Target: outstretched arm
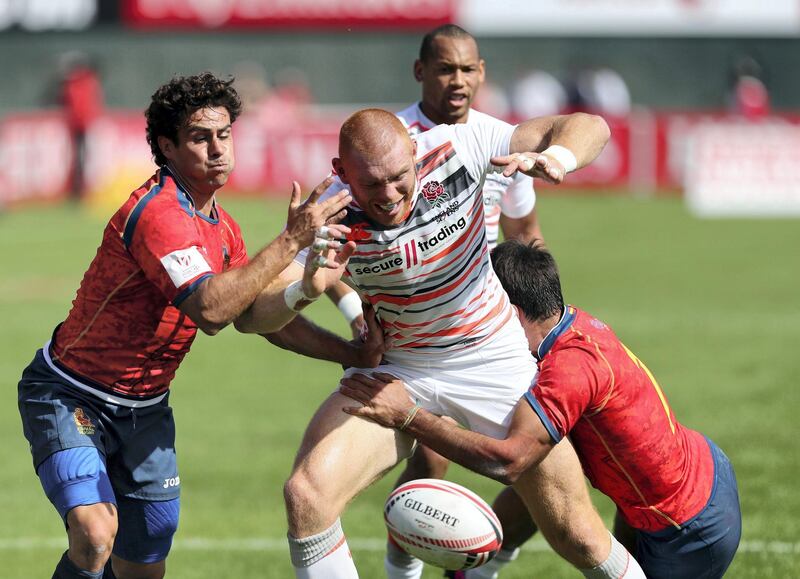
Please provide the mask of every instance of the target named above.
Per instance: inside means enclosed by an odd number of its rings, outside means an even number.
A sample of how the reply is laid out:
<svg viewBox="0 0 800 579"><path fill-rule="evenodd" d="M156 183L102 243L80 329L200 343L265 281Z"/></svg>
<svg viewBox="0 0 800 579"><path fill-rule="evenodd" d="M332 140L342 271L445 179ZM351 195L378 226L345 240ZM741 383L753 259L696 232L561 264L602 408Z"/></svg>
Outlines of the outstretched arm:
<svg viewBox="0 0 800 579"><path fill-rule="evenodd" d="M509 155L491 159L494 165L505 166L504 175L509 176L516 171L520 171L532 177L541 178L551 183L560 184L568 172L584 167L595 159L601 152L610 138L610 130L605 120L598 116L584 113L543 117L526 121L517 126L511 138L509 146Z"/></svg>
<svg viewBox="0 0 800 579"><path fill-rule="evenodd" d="M247 264L213 276L202 283L179 307L203 332L213 335L240 316L253 302L256 298L290 263L300 249L311 244L316 230L338 216L351 200L347 191L343 191L320 203L316 202L332 181L327 179L316 188L305 202L301 204L301 192L298 184L294 182L286 228L278 237L265 247Z"/></svg>
<svg viewBox="0 0 800 579"><path fill-rule="evenodd" d="M277 332L263 335L271 343L282 348L308 357L335 362L349 367L364 368L377 367L380 363L385 349L382 331L371 306L364 304L366 328L361 337L348 341L299 315Z"/></svg>
<svg viewBox="0 0 800 579"><path fill-rule="evenodd" d="M350 414L371 419L385 426L403 430L445 457L483 475L507 484L513 484L523 472L543 459L552 448L553 443L545 428L525 399L518 401L507 439L500 440L463 429L450 421L419 408L409 397L402 381L388 374L374 373L371 377L360 374L342 380L340 392L361 403L362 407L348 407L343 410Z"/></svg>

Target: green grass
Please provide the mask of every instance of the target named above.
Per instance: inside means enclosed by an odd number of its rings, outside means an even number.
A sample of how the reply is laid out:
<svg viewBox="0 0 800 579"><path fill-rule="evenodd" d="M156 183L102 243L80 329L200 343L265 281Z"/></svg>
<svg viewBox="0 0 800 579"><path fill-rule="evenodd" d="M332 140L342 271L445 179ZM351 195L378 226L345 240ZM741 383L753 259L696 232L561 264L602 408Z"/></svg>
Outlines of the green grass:
<svg viewBox="0 0 800 579"><path fill-rule="evenodd" d="M567 299L607 321L657 376L680 420L712 437L727 451L737 469L743 510L745 550L739 553L728 574L729 578L800 577L800 515L798 428L800 361L800 302L798 298L800 231L797 221L734 220L700 221L689 216L678 199L638 200L627 197L543 197L539 205L545 236L559 262ZM167 576L177 579L234 577L282 579L293 576L283 541L286 531L281 489L308 418L339 379L337 366L300 358L276 349L263 340L227 329L214 339L200 335L173 383L172 401L177 419L183 513ZM0 411L0 488L0 558L4 562L3 577L25 578L49 577L65 542L61 522L45 498L32 469L14 401L20 372L66 314L78 283L99 242L103 223L73 207L36 207L0 214L0 252L4 269L0 281L1 350L0 365L4 396ZM382 553L375 548L384 536L380 508L394 478L395 472L351 503L344 522L362 578L382 577ZM286 214L283 203L252 201L226 202L227 209L240 219L251 253L278 231ZM531 577L575 577L576 573L545 549L538 539L503 575L504 579ZM499 486L455 467L451 476L491 500ZM334 307L320 302L309 312L326 327L347 331ZM608 500L596 497L607 521L612 513ZM426 578L440 576L428 569Z"/></svg>

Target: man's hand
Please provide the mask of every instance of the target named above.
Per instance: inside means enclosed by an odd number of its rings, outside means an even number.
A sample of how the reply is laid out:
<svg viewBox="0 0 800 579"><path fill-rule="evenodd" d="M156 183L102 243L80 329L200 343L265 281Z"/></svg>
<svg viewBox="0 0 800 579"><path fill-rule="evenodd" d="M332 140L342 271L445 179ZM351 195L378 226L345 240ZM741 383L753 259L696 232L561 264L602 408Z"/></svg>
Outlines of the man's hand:
<svg viewBox="0 0 800 579"><path fill-rule="evenodd" d="M540 178L551 184L560 184L564 179L566 175L566 170L560 162L548 155L534 152L527 152L497 157L493 157L490 161L493 165L500 167L505 167L502 174L507 177L509 177L518 171L534 178Z"/></svg>
<svg viewBox="0 0 800 579"><path fill-rule="evenodd" d="M346 265L356 248L355 242L347 242L343 244L336 237L343 238L350 229L344 226L335 224L328 226L322 226L316 230L314 239L307 256L302 281L303 292L308 298L316 299L332 285L341 278Z"/></svg>
<svg viewBox="0 0 800 579"><path fill-rule="evenodd" d="M301 192L300 185L294 181L286 226L286 234L297 242L299 248L307 247L313 242L316 231L321 227L341 220L345 214L344 210L351 201L351 197L348 190L344 189L321 203L317 203L320 197L333 182L333 176L327 178L314 189L306 201L301 203ZM348 233L350 229L344 226L340 226L342 233Z"/></svg>
<svg viewBox="0 0 800 579"><path fill-rule="evenodd" d="M377 367L381 362L386 349L383 332L374 309L371 304L366 303L362 303L364 325L361 330L359 337L353 340L358 350L359 363L357 367L370 368Z"/></svg>
<svg viewBox="0 0 800 579"><path fill-rule="evenodd" d="M361 374L355 374L348 378L342 379L339 391L343 394L361 403L362 407L346 407L342 410L349 414L370 419L384 426L392 428L398 428L404 424L409 413L416 406L409 396L402 381L392 375L384 373L373 373L371 377Z"/></svg>

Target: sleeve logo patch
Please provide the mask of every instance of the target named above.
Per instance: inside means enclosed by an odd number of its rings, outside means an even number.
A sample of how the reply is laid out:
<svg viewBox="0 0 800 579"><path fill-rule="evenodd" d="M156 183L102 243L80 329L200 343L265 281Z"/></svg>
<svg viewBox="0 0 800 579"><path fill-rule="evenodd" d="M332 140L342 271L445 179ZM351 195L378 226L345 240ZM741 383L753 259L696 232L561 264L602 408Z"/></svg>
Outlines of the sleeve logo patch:
<svg viewBox="0 0 800 579"><path fill-rule="evenodd" d="M196 246L185 249L177 250L161 258L161 262L176 288L180 287L200 274L212 271L207 262Z"/></svg>

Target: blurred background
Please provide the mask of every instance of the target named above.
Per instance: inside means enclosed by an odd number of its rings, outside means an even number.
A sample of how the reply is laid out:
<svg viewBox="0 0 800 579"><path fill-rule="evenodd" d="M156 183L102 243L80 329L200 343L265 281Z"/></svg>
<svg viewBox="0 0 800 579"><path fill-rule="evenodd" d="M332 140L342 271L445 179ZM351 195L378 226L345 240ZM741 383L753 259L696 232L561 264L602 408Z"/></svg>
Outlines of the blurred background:
<svg viewBox="0 0 800 579"><path fill-rule="evenodd" d="M489 75L476 104L478 109L510 120L585 109L605 115L613 129L613 139L598 163L570 178L570 185L599 189L626 189L641 195L688 190L694 209L707 212L800 212L792 178L780 167L797 161L796 132L800 90L798 35L800 31L800 1L766 0L755 4L733 0L663 0L644 2L565 0L515 1L441 0L0 0L0 53L6 82L0 83L0 153L6 161L0 169L0 203L94 195L121 187L126 192L140 177L122 185L125 174L140 173L147 156L141 113L154 89L173 75L206 71L235 76L246 103L247 116L237 125L238 165L227 193L283 190L292 177L311 182L327 171L339 121L353 110L371 104L399 110L420 97L410 72L423 33L441 23L456 22L477 36ZM743 176L778 189L753 202L742 183ZM754 125L761 135L766 124L771 129L756 151L738 146L751 141ZM725 181L726 166L737 164L736 178ZM695 167L686 162L690 157L704 160Z"/></svg>
<svg viewBox="0 0 800 579"><path fill-rule="evenodd" d="M143 111L155 89L174 75L210 71L235 78L247 110L234 127L237 168L220 196L226 208L241 224L251 255L282 229L292 179L313 187L329 171L340 123L350 112L372 104L398 111L421 97L411 71L423 34L441 23L456 22L476 36L488 73L475 107L512 121L535 115L584 110L603 114L614 131L608 147L590 167L570 175L564 187L535 186L543 235L558 260L567 300L604 319L657 376L680 421L709 435L728 453L738 473L744 521L743 544L727 576L752 579L800 577L799 454L800 299L800 35L800 0L265 0L0 0L0 319L4 321L0 339L0 465L0 577L48 578L66 542L61 522L45 498L30 463L14 399L20 372L65 316L109 216L154 170L144 135ZM307 421L341 376L338 366L305 360L230 329L213 338L200 335L172 385L184 506L167 577L183 579L233 577L284 579L293 575L286 550L282 490ZM353 502L343 522L363 578L381 577L385 534L380 509L397 473L392 473ZM502 578L575 577L575 573L536 537ZM309 316L346 336L350 330L334 306L321 300L309 308ZM453 466L449 475L491 501L499 485ZM596 493L595 502L610 525L613 507ZM442 576L429 568L426 579Z"/></svg>

